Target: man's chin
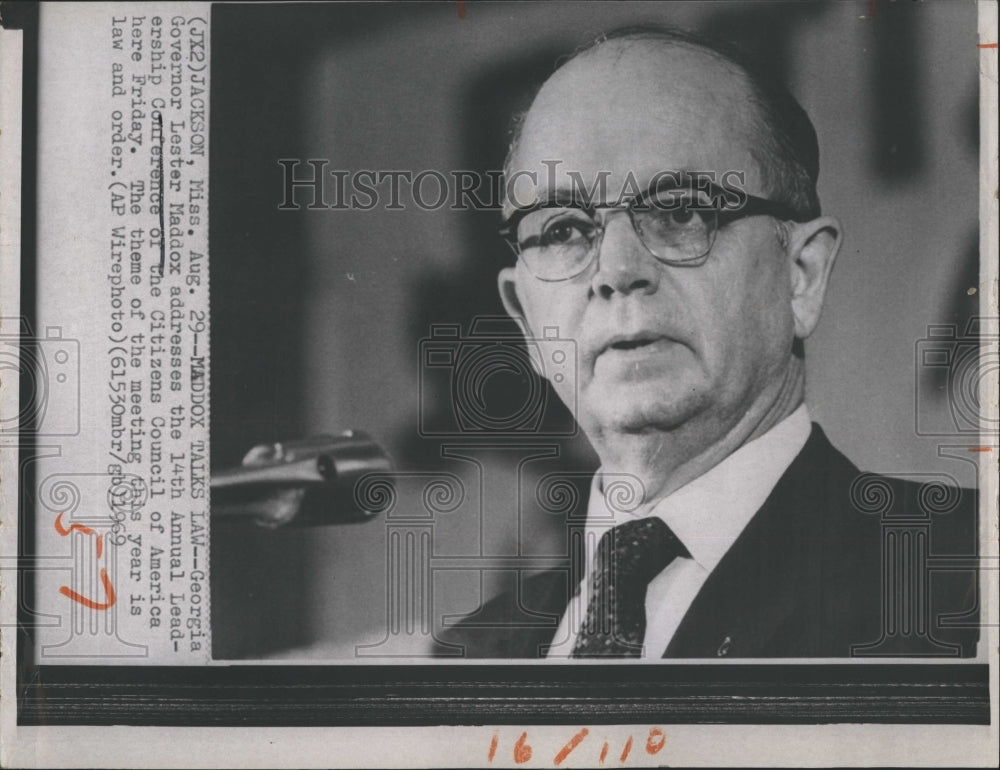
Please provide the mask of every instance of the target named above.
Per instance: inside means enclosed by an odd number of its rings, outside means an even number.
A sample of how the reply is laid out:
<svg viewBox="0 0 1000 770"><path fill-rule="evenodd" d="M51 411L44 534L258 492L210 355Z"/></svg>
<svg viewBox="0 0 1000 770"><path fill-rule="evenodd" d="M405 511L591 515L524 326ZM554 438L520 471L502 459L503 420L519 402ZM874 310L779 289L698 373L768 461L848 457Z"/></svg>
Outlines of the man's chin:
<svg viewBox="0 0 1000 770"><path fill-rule="evenodd" d="M586 432L588 422L601 433L611 432L633 434L672 431L679 429L704 410L706 398L692 389L681 397L666 395L660 391L649 392L642 388L619 388L613 393L603 394L587 399L590 403L585 405L588 419L580 421Z"/></svg>

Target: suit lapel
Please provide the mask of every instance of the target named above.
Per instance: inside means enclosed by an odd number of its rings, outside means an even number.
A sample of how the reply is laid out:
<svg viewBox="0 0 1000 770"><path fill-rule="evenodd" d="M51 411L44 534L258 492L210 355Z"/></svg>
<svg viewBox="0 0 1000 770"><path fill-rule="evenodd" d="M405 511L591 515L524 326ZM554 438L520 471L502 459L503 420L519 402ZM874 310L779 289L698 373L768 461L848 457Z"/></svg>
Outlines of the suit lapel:
<svg viewBox="0 0 1000 770"><path fill-rule="evenodd" d="M829 443L822 430L815 424L806 445L786 471L765 502L706 581L669 644L664 657L716 657L807 656L820 654L825 641L815 599L829 583L831 567L844 561L837 543L844 539L837 531L850 482L858 470ZM529 626L502 623L489 629L463 629L463 641L470 642L478 657L541 657L557 630L553 625ZM574 586L566 570L551 570L523 580L517 603L531 611L561 617ZM498 606L489 614L506 615Z"/></svg>
<svg viewBox="0 0 1000 770"><path fill-rule="evenodd" d="M516 594L509 592L494 598L472 616L468 616L458 625L442 633L441 642L448 646L464 648L464 656L478 658L536 658L543 657L557 630L559 619L567 604L567 571L555 569L524 578L518 574Z"/></svg>
<svg viewBox="0 0 1000 770"><path fill-rule="evenodd" d="M557 631L559 621L567 606L570 592L568 585L568 573L564 570L550 570L523 580L518 604L539 615L549 615L554 619L555 625L530 627L512 637L512 641L521 648L518 657L533 658L543 658Z"/></svg>
<svg viewBox="0 0 1000 770"><path fill-rule="evenodd" d="M825 522L831 521L827 509L835 497L830 474L831 453L849 463L831 446L820 428L814 424L810 438L760 509L706 581L669 644L664 657L750 657L779 654L786 645L806 655L810 625L811 601L822 579Z"/></svg>

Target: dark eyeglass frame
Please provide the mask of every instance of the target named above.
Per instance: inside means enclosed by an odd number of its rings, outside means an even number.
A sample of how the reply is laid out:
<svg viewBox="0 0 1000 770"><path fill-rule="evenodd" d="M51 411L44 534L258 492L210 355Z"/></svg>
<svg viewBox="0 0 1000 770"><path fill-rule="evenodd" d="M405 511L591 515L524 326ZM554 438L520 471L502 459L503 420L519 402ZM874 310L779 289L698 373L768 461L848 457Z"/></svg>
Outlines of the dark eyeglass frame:
<svg viewBox="0 0 1000 770"><path fill-rule="evenodd" d="M508 244L517 258L522 259L522 249L517 239L517 228L524 217L539 210L550 208L574 208L585 214L594 222L595 234L588 257L578 271L565 277L555 278L534 277L547 282L557 282L571 279L581 274L592 264L603 236L605 225L596 220L598 210L626 212L636 236L651 255L660 262L672 266L700 266L706 261L713 247L718 230L736 220L752 216L770 216L783 221L805 221L789 204L750 195L739 189L722 186L703 178L673 176L666 180L655 180L647 190L637 195L628 196L615 204L594 205L581 200L574 195L558 191L552 193L545 199L515 210L500 226L499 234ZM688 210L713 215L715 219L710 234L706 251L699 256L676 260L659 256L648 247L634 215L656 208L672 210L654 201L655 196L676 192L691 192L708 193L712 205L688 206Z"/></svg>

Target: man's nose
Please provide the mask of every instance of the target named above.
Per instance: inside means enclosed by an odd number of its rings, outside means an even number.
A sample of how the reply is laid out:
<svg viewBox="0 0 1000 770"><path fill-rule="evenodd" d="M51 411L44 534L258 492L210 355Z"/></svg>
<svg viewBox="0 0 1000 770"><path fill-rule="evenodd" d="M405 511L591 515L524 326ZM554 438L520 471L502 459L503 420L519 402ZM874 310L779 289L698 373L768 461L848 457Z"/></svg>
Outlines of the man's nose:
<svg viewBox="0 0 1000 770"><path fill-rule="evenodd" d="M604 231L595 256L597 268L592 278L592 290L603 299L609 299L616 294L628 295L634 292L650 294L657 290L660 277L659 263L645 247L634 230L629 216L624 211L605 220Z"/></svg>

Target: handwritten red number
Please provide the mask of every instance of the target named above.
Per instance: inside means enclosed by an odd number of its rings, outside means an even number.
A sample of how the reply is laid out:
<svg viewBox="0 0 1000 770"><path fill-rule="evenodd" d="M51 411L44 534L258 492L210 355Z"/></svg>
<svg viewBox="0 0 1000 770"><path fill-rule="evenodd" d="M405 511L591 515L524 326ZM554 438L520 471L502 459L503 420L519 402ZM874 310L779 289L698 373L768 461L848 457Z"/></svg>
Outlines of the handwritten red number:
<svg viewBox="0 0 1000 770"><path fill-rule="evenodd" d="M115 604L116 596L113 586L106 573L105 568L100 568L99 575L106 594L106 602L101 602L90 599L74 591L67 586L60 586L59 593L77 602L90 609L97 610L106 610ZM96 555L99 560L103 554L103 537L92 529L78 523L72 523L68 528L63 525L61 520L64 512L60 512L55 519L54 526L58 534L62 536L67 536L76 531L86 535L97 534Z"/></svg>
<svg viewBox="0 0 1000 770"><path fill-rule="evenodd" d="M554 759L554 765L559 766L566 758L583 740L589 733L588 728L583 728L561 749Z"/></svg>
<svg viewBox="0 0 1000 770"><path fill-rule="evenodd" d="M527 733L523 732L514 746L514 761L518 764L522 764L530 760L532 756L532 748L526 743Z"/></svg>
<svg viewBox="0 0 1000 770"><path fill-rule="evenodd" d="M56 530L61 536L65 536L74 531L79 531L85 534L95 534L94 530L78 523L73 523L67 528L62 525L61 520L63 512L60 512L55 519L54 525Z"/></svg>
<svg viewBox="0 0 1000 770"><path fill-rule="evenodd" d="M633 741L632 736L630 735L624 746L622 753L619 760L623 763L625 762L631 750Z"/></svg>
<svg viewBox="0 0 1000 770"><path fill-rule="evenodd" d="M61 586L58 591L65 596L93 610L106 610L115 604L116 596L114 589L103 567L99 572L100 577L107 596L107 601L102 603L87 598L71 589L67 586Z"/></svg>
<svg viewBox="0 0 1000 770"><path fill-rule="evenodd" d="M554 766L559 767L589 734L589 728L581 728L560 750L553 759ZM645 743L645 751L651 756L657 754L664 748L667 739L663 730L658 727L651 727ZM527 732L522 732L513 748L514 762L519 765L529 762L534 754L532 748L527 742ZM623 747L619 760L623 764L627 761L633 746L633 736L629 735ZM499 733L494 733L491 740L487 757L489 762L494 761L499 742ZM600 765L604 765L609 751L609 741L603 741L598 760ZM114 603L114 593L102 569L101 574L111 598L110 602ZM64 588L64 593L69 590Z"/></svg>

